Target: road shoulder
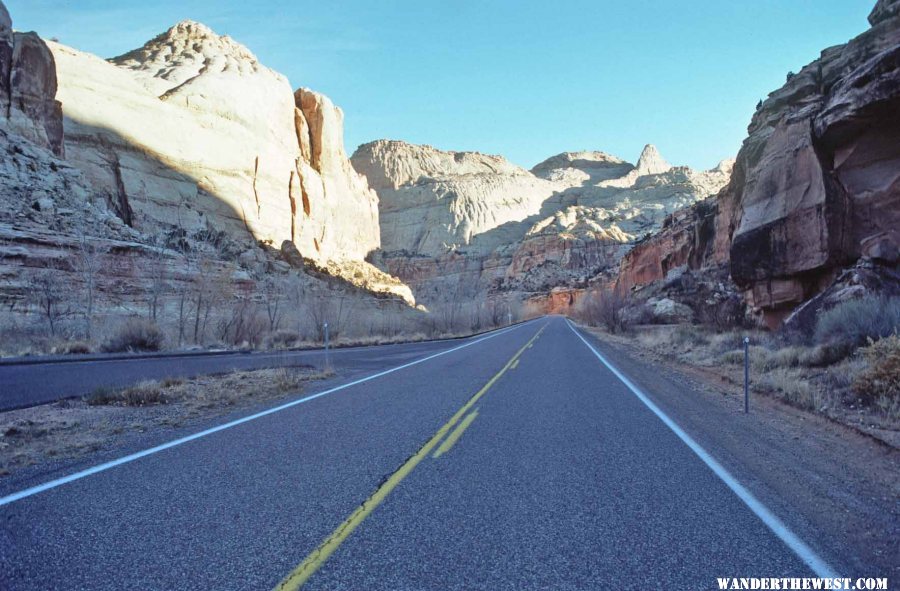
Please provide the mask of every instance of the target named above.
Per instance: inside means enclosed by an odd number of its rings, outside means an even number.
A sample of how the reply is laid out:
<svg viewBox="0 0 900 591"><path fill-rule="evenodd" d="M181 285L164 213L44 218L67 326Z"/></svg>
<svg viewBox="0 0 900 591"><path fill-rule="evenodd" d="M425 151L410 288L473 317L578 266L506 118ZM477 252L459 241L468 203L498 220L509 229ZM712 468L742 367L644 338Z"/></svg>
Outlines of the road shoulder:
<svg viewBox="0 0 900 591"><path fill-rule="evenodd" d="M900 577L900 469L900 451L846 427L765 397L754 398L751 414L742 413L742 398L736 388L707 383L661 360L642 358L639 349L608 341L583 329L581 333L663 410L805 540L838 567L851 568L853 575Z"/></svg>

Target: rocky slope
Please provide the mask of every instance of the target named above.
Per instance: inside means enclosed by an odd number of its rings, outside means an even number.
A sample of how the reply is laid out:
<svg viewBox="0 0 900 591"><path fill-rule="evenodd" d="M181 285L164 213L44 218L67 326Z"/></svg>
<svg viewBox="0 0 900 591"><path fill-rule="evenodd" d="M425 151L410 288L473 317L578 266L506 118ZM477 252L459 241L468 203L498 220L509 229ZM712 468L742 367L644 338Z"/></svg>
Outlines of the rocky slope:
<svg viewBox="0 0 900 591"><path fill-rule="evenodd" d="M700 172L669 166L652 145L646 147L636 165L602 152L574 152L557 155L527 171L499 157L470 152L444 152L431 147L383 140L361 146L350 158L355 168L365 175L379 196L382 247L371 260L411 286L417 298L435 304L462 293L468 298L518 300L567 286L580 285L615 263L637 238L657 229L667 214L716 192L729 180L730 164L726 162L712 171Z"/></svg>
<svg viewBox="0 0 900 591"><path fill-rule="evenodd" d="M864 259L866 267L882 268L886 275L896 274L900 253L900 118L900 1L880 0L870 16L871 29L843 45L829 48L762 102L752 120L730 183L709 206L678 214L662 233L633 250L623 262L620 283L629 288L665 279L672 270L726 268L752 310L774 327L801 305L823 291L837 279L847 280L842 270Z"/></svg>

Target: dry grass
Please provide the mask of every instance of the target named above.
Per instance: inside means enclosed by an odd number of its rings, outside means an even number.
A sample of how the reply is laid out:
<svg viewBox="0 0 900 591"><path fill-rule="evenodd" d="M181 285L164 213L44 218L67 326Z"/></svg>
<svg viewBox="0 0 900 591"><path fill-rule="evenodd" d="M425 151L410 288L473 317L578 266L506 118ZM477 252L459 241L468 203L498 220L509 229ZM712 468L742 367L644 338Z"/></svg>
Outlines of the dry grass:
<svg viewBox="0 0 900 591"><path fill-rule="evenodd" d="M858 351L866 363L866 368L857 375L852 384L853 391L861 398L864 403L873 404L887 415L896 418L900 418L900 337L894 335L874 342Z"/></svg>
<svg viewBox="0 0 900 591"><path fill-rule="evenodd" d="M170 394L174 385L169 381L167 386L155 381L141 381L135 386L120 390L116 390L108 388L99 388L85 398L85 402L91 406L118 406L140 407L167 404L173 400Z"/></svg>
<svg viewBox="0 0 900 591"><path fill-rule="evenodd" d="M335 373L306 366L235 372L189 379L172 378L159 381L146 381L125 389L99 389L82 400L66 401L15 411L0 413L0 475L34 464L61 458L76 457L114 443L120 438L153 429L182 427L190 421L219 415L241 407L300 393L308 382L332 377Z"/></svg>
<svg viewBox="0 0 900 591"><path fill-rule="evenodd" d="M605 334L606 338L650 352L657 357L718 375L739 388L743 380L744 352L741 339L748 335L753 343L749 346L751 389L757 393L773 396L792 406L819 413L864 430L885 433L897 431L900 418L900 337L893 336L875 343L855 354L843 342L809 346L785 343L779 336L754 330L717 333L705 326L669 326L639 327L629 338Z"/></svg>

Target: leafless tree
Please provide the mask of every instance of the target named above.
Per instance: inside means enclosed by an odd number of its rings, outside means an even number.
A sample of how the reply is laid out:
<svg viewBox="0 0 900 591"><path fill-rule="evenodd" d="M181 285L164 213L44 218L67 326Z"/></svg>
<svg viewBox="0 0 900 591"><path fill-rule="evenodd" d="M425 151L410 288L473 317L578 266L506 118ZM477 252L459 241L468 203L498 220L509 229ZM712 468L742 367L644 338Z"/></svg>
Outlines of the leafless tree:
<svg viewBox="0 0 900 591"><path fill-rule="evenodd" d="M285 297L286 286L285 282L271 276L267 276L261 283L261 292L269 324L269 331L273 332L278 329L281 319L282 312L281 305Z"/></svg>
<svg viewBox="0 0 900 591"><path fill-rule="evenodd" d="M194 343L201 344L205 341L206 328L212 311L216 305L229 295L230 283L227 271L218 268L213 259L204 252L200 252L197 257L194 269L195 273L191 285L191 304L194 315L193 336Z"/></svg>
<svg viewBox="0 0 900 591"><path fill-rule="evenodd" d="M324 324L328 322L330 338L335 339L341 334L353 315L355 302L345 294L335 295L320 294L308 299L307 312L311 321L314 325L318 341L324 341Z"/></svg>
<svg viewBox="0 0 900 591"><path fill-rule="evenodd" d="M305 285L301 276L291 273L286 281L286 290L288 299L294 309L296 321L296 330L298 335L302 334L303 330L302 326L304 315L300 312L305 305L307 297Z"/></svg>
<svg viewBox="0 0 900 591"><path fill-rule="evenodd" d="M253 291L246 287L242 287L237 289L231 298L228 313L219 320L217 334L219 340L235 345L246 342L255 345L260 343L265 327L265 321L261 317L253 300Z"/></svg>
<svg viewBox="0 0 900 591"><path fill-rule="evenodd" d="M73 264L75 272L79 275L81 281L83 293L82 314L84 321L84 328L85 338L91 339L92 333L98 277L104 261L107 249L97 244L97 242L87 235L83 225L78 225L77 230L77 242Z"/></svg>
<svg viewBox="0 0 900 591"><path fill-rule="evenodd" d="M159 311L163 298L169 289L168 278L168 266L166 250L158 241L151 245L145 263L146 276L148 281L147 297L148 317L155 322L158 320Z"/></svg>
<svg viewBox="0 0 900 591"><path fill-rule="evenodd" d="M623 312L627 302L625 298L619 290L614 288L594 289L585 294L578 305L578 312L584 322L592 326L603 326L612 333L623 332L627 327Z"/></svg>
<svg viewBox="0 0 900 591"><path fill-rule="evenodd" d="M47 322L51 335L56 337L58 326L58 322L61 315L61 305L64 295L64 283L59 274L59 268L49 266L31 270L27 273L25 282L28 295L34 302L43 317Z"/></svg>

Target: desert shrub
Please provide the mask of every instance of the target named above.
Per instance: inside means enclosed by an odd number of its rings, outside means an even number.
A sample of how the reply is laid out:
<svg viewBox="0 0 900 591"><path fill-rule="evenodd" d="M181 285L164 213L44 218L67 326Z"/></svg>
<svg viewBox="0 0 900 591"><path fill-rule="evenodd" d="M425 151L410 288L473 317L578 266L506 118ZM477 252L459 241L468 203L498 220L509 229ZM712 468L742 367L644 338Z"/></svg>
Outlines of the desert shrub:
<svg viewBox="0 0 900 591"><path fill-rule="evenodd" d="M155 323L143 319L131 318L121 328L103 344L102 349L107 352L144 351L158 351L162 349L164 342L164 334Z"/></svg>
<svg viewBox="0 0 900 591"><path fill-rule="evenodd" d="M853 351L853 346L847 343L829 343L803 349L800 354L798 360L799 365L807 367L824 367L832 365L847 358Z"/></svg>
<svg viewBox="0 0 900 591"><path fill-rule="evenodd" d="M744 312L745 306L741 297L737 295L734 295L712 304L702 304L695 307L698 321L702 324L713 327L720 331L736 328L744 325Z"/></svg>
<svg viewBox="0 0 900 591"><path fill-rule="evenodd" d="M104 387L97 388L84 399L88 405L97 406L122 405L136 407L164 404L170 402L163 388L157 381L143 381L134 386L119 391Z"/></svg>
<svg viewBox="0 0 900 591"><path fill-rule="evenodd" d="M672 344L678 346L706 346L709 342L707 336L703 331L696 327L692 326L680 326L672 332L671 339Z"/></svg>
<svg viewBox="0 0 900 591"><path fill-rule="evenodd" d="M293 369L287 368L279 368L274 371L273 382L278 391L282 393L299 388L302 382L302 377L300 373Z"/></svg>
<svg viewBox="0 0 900 591"><path fill-rule="evenodd" d="M871 403L883 399L887 402L894 401L900 401L900 337L893 335L874 342L858 350L867 363L867 368L858 374L852 385L854 391L864 402Z"/></svg>
<svg viewBox="0 0 900 591"><path fill-rule="evenodd" d="M709 344L710 350L713 355L721 355L735 348L740 346L744 334L736 332L720 333L709 335Z"/></svg>
<svg viewBox="0 0 900 591"><path fill-rule="evenodd" d="M743 363L744 359L744 351L741 349L735 349L722 353L719 357L719 361L724 364L731 365L739 365Z"/></svg>
<svg viewBox="0 0 900 591"><path fill-rule="evenodd" d="M788 346L770 352L769 360L770 366L786 368L799 366L801 356L806 350L796 346Z"/></svg>
<svg viewBox="0 0 900 591"><path fill-rule="evenodd" d="M865 345L868 340L884 338L900 330L900 297L867 296L838 304L820 315L816 325L815 336L816 342L820 344L841 344L851 347L859 347Z"/></svg>
<svg viewBox="0 0 900 591"><path fill-rule="evenodd" d="M810 410L819 410L822 405L816 391L804 377L795 370L784 368L777 368L764 372L758 379L759 384L767 389L778 393L785 402L797 407Z"/></svg>
<svg viewBox="0 0 900 591"><path fill-rule="evenodd" d="M301 342L301 337L299 333L295 331L283 330L278 330L268 334L264 341L267 348L272 349L285 349L297 346Z"/></svg>
<svg viewBox="0 0 900 591"><path fill-rule="evenodd" d="M117 397L117 392L107 387L98 387L84 397L84 401L91 406L101 406L114 404Z"/></svg>
<svg viewBox="0 0 900 591"><path fill-rule="evenodd" d="M52 348L51 353L66 355L69 354L88 354L93 351L91 344L85 341L76 340L72 341L66 341Z"/></svg>
<svg viewBox="0 0 900 591"><path fill-rule="evenodd" d="M161 404L165 404L169 402L162 387L156 381L145 381L122 391L120 399L123 405L137 407Z"/></svg>
<svg viewBox="0 0 900 591"><path fill-rule="evenodd" d="M592 326L602 326L612 333L623 332L627 329L627 322L623 313L627 303L625 297L615 289L593 291L584 296L579 303L579 314L586 323Z"/></svg>

